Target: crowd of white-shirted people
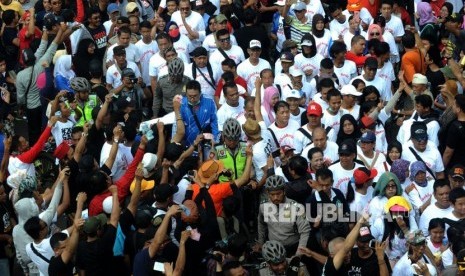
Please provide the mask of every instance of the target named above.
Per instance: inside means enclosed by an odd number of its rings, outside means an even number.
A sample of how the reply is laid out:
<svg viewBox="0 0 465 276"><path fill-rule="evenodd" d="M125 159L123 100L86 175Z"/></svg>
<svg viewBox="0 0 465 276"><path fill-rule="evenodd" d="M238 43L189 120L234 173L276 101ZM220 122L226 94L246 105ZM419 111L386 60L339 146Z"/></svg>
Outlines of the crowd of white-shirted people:
<svg viewBox="0 0 465 276"><path fill-rule="evenodd" d="M44 276L255 275L414 276L465 276L465 4L458 0L93 0L0 0L0 276Z"/></svg>

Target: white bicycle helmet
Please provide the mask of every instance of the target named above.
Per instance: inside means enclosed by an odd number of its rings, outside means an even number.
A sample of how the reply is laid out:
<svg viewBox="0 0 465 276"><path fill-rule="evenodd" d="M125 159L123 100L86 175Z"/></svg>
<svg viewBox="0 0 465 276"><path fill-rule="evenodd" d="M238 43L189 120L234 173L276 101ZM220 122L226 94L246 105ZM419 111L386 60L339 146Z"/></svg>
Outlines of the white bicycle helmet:
<svg viewBox="0 0 465 276"><path fill-rule="evenodd" d="M227 138L233 140L239 140L241 136L241 128L240 124L236 119L232 118L228 118L225 122L223 126L223 130L222 135Z"/></svg>
<svg viewBox="0 0 465 276"><path fill-rule="evenodd" d="M285 185L285 180L282 176L276 175L272 175L266 179L265 188L266 189L271 191L284 189Z"/></svg>
<svg viewBox="0 0 465 276"><path fill-rule="evenodd" d="M89 91L90 89L90 84L88 80L84 78L80 77L75 77L71 79L70 84L71 88L75 91Z"/></svg>
<svg viewBox="0 0 465 276"><path fill-rule="evenodd" d="M184 74L184 63L179 57L175 58L168 63L168 69L169 75L174 76L179 76Z"/></svg>
<svg viewBox="0 0 465 276"><path fill-rule="evenodd" d="M270 262L274 264L278 264L283 262L286 258L286 250L282 243L278 241L266 241L262 248L262 255L266 262Z"/></svg>

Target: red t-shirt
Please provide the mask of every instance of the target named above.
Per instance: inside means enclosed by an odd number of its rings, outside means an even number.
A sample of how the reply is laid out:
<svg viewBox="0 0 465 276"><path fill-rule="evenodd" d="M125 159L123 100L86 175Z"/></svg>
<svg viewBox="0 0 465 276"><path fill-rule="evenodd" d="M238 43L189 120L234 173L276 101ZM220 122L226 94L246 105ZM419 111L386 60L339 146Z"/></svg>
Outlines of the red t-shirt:
<svg viewBox="0 0 465 276"><path fill-rule="evenodd" d="M27 27L25 27L21 29L18 34L19 42L19 46L20 54L24 50L29 48L32 41L37 38L41 38L42 33L39 28L35 27L34 34L28 38L26 37ZM22 53L20 56L19 61L21 65L24 65L23 60Z"/></svg>
<svg viewBox="0 0 465 276"><path fill-rule="evenodd" d="M215 93L215 97L216 97L220 98L223 91L224 81L222 78L218 83ZM237 76L234 81L237 85L239 85L243 87L247 90L247 82L242 77L238 76ZM245 98L244 94L240 95L243 96Z"/></svg>
<svg viewBox="0 0 465 276"><path fill-rule="evenodd" d="M346 54L346 59L351 61L355 62L357 69L358 74L362 73L361 72L361 70L364 65L365 61L367 57L362 55L356 55L355 53L348 51Z"/></svg>
<svg viewBox="0 0 465 276"><path fill-rule="evenodd" d="M234 195L229 182L225 183L215 184L211 185L208 191L213 201L217 215L218 216L222 215L223 201L226 197ZM192 187L193 193L193 199L195 199L199 193L200 188L198 184L194 184Z"/></svg>

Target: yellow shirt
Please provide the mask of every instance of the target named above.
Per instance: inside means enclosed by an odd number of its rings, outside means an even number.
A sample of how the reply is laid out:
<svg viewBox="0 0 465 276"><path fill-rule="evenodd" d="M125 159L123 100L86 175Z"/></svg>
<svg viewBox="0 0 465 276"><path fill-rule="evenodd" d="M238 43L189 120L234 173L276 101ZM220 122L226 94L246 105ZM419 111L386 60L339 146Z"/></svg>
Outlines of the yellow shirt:
<svg viewBox="0 0 465 276"><path fill-rule="evenodd" d="M23 15L24 11L21 4L18 1L12 0L11 4L5 5L1 3L0 2L0 6L3 11L8 10L12 10L17 11L20 17Z"/></svg>

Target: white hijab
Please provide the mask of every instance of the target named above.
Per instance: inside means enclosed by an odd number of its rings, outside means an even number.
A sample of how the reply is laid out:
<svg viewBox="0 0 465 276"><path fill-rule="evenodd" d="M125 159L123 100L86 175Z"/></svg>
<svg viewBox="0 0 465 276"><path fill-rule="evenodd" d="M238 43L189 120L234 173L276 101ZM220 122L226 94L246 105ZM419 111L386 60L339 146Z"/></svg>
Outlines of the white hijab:
<svg viewBox="0 0 465 276"><path fill-rule="evenodd" d="M69 80L75 77L75 72L71 69L72 65L72 56L70 55L61 55L57 60L55 64L53 76L56 78L58 74Z"/></svg>

